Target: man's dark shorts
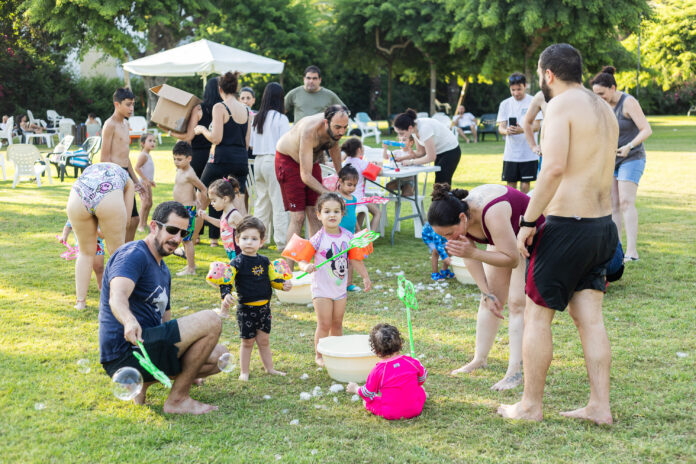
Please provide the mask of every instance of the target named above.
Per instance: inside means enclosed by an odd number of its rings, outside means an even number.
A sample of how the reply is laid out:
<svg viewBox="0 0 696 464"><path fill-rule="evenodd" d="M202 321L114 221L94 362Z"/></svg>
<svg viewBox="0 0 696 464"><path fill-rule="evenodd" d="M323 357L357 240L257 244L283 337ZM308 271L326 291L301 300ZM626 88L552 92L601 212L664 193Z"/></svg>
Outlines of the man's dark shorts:
<svg viewBox="0 0 696 464"><path fill-rule="evenodd" d="M175 319L155 327L143 329L142 334L143 344L153 364L167 375L171 377L178 375L181 371L181 365L178 356L178 348L174 345L181 341L178 323ZM155 381L151 374L142 368L132 351L127 351L118 358L103 364L104 369L110 377L121 367L131 367L135 368L142 374L144 382L151 382ZM138 347L132 348L140 352Z"/></svg>
<svg viewBox="0 0 696 464"><path fill-rule="evenodd" d="M319 194L306 185L302 180L300 172L300 165L289 156L276 151L275 164L275 170L277 179L280 185L285 210L293 212L304 211L308 207L316 205ZM320 185L322 181L321 168L318 163L314 163L312 167L312 175Z"/></svg>
<svg viewBox="0 0 696 464"><path fill-rule="evenodd" d="M503 161L502 181L511 182L516 182L518 181L525 182L536 181L539 163L539 161L535 161L521 162Z"/></svg>
<svg viewBox="0 0 696 464"><path fill-rule="evenodd" d="M270 303L262 306L239 305L237 312L237 319L240 332L240 338L245 339L255 338L259 330L270 334L271 330L271 318Z"/></svg>
<svg viewBox="0 0 696 464"><path fill-rule="evenodd" d="M547 216L544 225L536 233L533 244L529 247L530 257L527 261L526 281L525 292L536 304L563 312L575 292L587 289L604 291L606 286L606 266L615 253L618 241L618 232L610 216L595 218L579 218L552 216Z"/></svg>
<svg viewBox="0 0 696 464"><path fill-rule="evenodd" d="M135 217L139 215L137 207L136 200L137 195L136 194L133 198L133 205L131 217ZM133 181L134 183L138 181L130 176L130 173L126 167L122 167Z"/></svg>

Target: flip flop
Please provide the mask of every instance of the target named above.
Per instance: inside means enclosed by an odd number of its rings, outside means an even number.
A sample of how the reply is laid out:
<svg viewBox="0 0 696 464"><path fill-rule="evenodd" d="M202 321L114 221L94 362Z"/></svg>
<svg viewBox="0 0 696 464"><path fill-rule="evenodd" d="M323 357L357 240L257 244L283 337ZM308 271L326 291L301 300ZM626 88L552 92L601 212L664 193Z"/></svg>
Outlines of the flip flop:
<svg viewBox="0 0 696 464"><path fill-rule="evenodd" d="M185 251L183 247L180 247L176 249L173 254L181 258L186 259L186 256Z"/></svg>

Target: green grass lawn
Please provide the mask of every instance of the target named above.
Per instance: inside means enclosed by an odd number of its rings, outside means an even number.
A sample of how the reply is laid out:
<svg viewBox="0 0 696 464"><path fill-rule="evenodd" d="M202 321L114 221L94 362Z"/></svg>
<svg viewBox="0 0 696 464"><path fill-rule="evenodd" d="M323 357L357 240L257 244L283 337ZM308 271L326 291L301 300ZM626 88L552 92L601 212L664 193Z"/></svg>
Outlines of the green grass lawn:
<svg viewBox="0 0 696 464"><path fill-rule="evenodd" d="M112 395L110 380L98 364L98 293L93 280L84 311L74 311L74 264L58 258L62 248L55 239L65 221L65 206L72 179L41 187L25 182L12 190L11 180L0 182L0 365L0 462L379 462L696 462L695 408L696 327L696 119L683 117L649 117L654 133L647 143L648 165L638 193L640 261L629 264L621 281L611 285L604 301L604 314L613 352L611 401L616 425L603 428L561 417L557 412L585 405L589 392L579 336L568 314L559 314L553 324L554 356L546 386L545 421L541 423L505 422L494 413L498 404L517 401L522 387L501 394L488 388L503 376L507 365L508 339L504 322L489 358L489 367L470 376L450 377L447 372L466 363L473 356L478 290L451 281L444 291L418 292L421 310L413 316L416 350L430 374L425 386L431 395L420 418L392 423L370 415L346 393L300 402L300 393L320 385L325 393L333 381L314 365L312 338L316 320L311 307L273 303L274 322L271 343L276 367L288 373L287 377L265 376L256 350L253 355L250 382L237 382L235 373L218 375L191 392L194 398L219 405L221 410L201 417L163 415L162 407L167 391L160 386L151 387L145 408L122 402ZM373 283L384 288L350 296L344 324L345 333L366 333L376 322L389 322L406 331L404 314L394 292L397 277L385 275L402 270L413 283L429 281L428 251L406 223L392 248L384 237L376 243L374 254L366 261ZM213 307L219 301L216 291L203 282L207 264L225 257L222 248L209 248L206 240L197 249L198 277L172 277L172 306L174 317ZM466 187L500 181L502 141L465 145L456 176L456 185ZM156 152L156 203L171 198L173 171L170 140ZM236 354L239 343L235 319L226 320L221 340ZM173 272L184 266L183 260L172 256L165 260ZM77 360L88 359L91 372L79 373Z"/></svg>

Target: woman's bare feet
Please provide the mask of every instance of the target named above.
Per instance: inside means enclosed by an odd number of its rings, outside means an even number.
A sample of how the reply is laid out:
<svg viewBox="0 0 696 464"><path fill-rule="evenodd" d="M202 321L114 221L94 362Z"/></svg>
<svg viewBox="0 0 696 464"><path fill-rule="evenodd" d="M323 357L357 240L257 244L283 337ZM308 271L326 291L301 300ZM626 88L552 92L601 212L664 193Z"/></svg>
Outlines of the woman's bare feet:
<svg viewBox="0 0 696 464"><path fill-rule="evenodd" d="M518 372L511 375L507 375L502 379L491 387L491 390L500 391L512 389L520 385L523 379L522 372Z"/></svg>
<svg viewBox="0 0 696 464"><path fill-rule="evenodd" d="M324 361L322 356L318 354L317 354L315 358L315 363L320 367L324 367Z"/></svg>
<svg viewBox="0 0 696 464"><path fill-rule="evenodd" d="M524 406L521 401L512 405L500 405L496 412L504 418L537 421L541 421L543 417L541 407L537 408L533 408Z"/></svg>
<svg viewBox="0 0 696 464"><path fill-rule="evenodd" d="M218 245L218 240L216 239L211 239L210 242L210 247L217 247Z"/></svg>
<svg viewBox="0 0 696 464"><path fill-rule="evenodd" d="M287 376L286 375L286 373L284 372L279 371L275 369L269 369L271 370L266 370L267 373L273 375Z"/></svg>
<svg viewBox="0 0 696 464"><path fill-rule="evenodd" d="M242 381L248 381L249 379L249 373L240 373L239 380Z"/></svg>
<svg viewBox="0 0 696 464"><path fill-rule="evenodd" d="M587 406L587 407L578 409L571 411L561 412L560 414L565 417L588 420L600 425L604 424L609 425L613 424L613 419L610 411L604 411L596 410Z"/></svg>
<svg viewBox="0 0 696 464"><path fill-rule="evenodd" d="M194 400L189 397L187 397L181 401L175 402L168 398L163 407L163 412L170 414L188 414L201 415L218 410L218 407L213 405L207 404Z"/></svg>
<svg viewBox="0 0 696 464"><path fill-rule="evenodd" d="M194 268L192 269L188 267L183 268L183 269L176 273L177 276L196 275L196 269Z"/></svg>
<svg viewBox="0 0 696 464"><path fill-rule="evenodd" d="M484 361L478 361L474 359L466 365L454 370L450 372L450 375L456 375L460 373L468 373L472 372L477 369L482 368L486 368L488 364Z"/></svg>

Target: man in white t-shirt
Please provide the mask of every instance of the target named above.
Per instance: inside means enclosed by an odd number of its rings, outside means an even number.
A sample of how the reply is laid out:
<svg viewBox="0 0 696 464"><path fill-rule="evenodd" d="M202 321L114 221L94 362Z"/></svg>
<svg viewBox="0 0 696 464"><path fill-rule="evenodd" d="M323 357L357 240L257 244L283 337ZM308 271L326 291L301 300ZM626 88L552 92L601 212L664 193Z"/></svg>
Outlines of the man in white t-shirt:
<svg viewBox="0 0 696 464"><path fill-rule="evenodd" d="M520 73L513 73L509 78L509 87L512 96L500 103L497 119L499 124L498 130L505 138L505 146L503 160L502 180L510 187L518 189L517 183L519 182L519 190L527 194L530 189L530 182L536 180L539 162L538 156L527 143L521 124L532 101L533 97L526 93L526 77ZM535 119L540 120L544 117L540 112Z"/></svg>

